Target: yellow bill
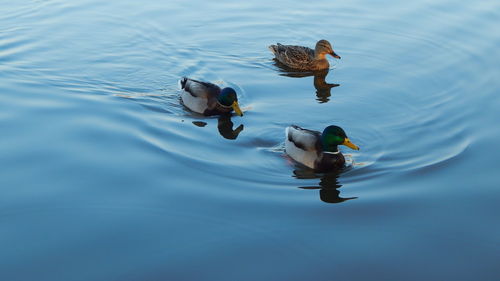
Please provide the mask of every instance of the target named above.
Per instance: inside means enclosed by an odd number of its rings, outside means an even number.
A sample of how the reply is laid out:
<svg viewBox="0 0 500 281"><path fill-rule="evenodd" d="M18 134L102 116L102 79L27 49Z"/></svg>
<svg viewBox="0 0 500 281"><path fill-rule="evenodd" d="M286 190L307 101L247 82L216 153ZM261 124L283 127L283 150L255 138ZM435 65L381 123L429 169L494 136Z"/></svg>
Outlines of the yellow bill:
<svg viewBox="0 0 500 281"><path fill-rule="evenodd" d="M359 147L357 146L348 139L350 138L345 138L343 143L341 144L344 145L350 148L355 150L359 150Z"/></svg>
<svg viewBox="0 0 500 281"><path fill-rule="evenodd" d="M234 110L237 115L242 116L243 116L243 114L239 106L237 101L234 101L232 105L231 106L233 110Z"/></svg>

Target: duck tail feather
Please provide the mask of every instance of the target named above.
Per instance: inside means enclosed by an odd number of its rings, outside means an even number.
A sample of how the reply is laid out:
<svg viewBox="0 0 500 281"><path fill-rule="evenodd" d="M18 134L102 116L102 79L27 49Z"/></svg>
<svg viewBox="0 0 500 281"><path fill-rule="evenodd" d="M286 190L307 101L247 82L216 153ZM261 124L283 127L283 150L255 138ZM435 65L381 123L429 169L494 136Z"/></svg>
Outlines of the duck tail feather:
<svg viewBox="0 0 500 281"><path fill-rule="evenodd" d="M277 50L277 46L275 45L269 45L268 47L271 52L275 54L276 54Z"/></svg>
<svg viewBox="0 0 500 281"><path fill-rule="evenodd" d="M181 89L184 89L188 80L188 78L187 77L183 77L183 78L179 80L179 85Z"/></svg>

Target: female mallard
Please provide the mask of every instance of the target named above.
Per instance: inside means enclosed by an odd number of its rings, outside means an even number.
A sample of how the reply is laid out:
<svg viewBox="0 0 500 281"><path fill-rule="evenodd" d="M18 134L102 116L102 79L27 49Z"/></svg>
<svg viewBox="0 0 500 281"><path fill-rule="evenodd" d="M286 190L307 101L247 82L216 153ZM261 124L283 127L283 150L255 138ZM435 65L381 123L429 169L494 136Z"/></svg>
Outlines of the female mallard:
<svg viewBox="0 0 500 281"><path fill-rule="evenodd" d="M329 54L338 59L342 58L334 52L330 43L326 40L319 40L316 45L314 50L308 47L289 45L283 45L279 43L276 45L270 45L269 49L275 54L276 60L288 67L293 69L307 71L312 71L325 69L329 68L329 64L325 54Z"/></svg>
<svg viewBox="0 0 500 281"><path fill-rule="evenodd" d="M191 110L206 116L223 114L224 113L230 113L233 109L237 115L242 116L243 114L238 104L238 99L235 90L229 87L221 89L219 86L211 83L199 81L185 77L180 80L180 85L182 90L181 97L183 104Z"/></svg>
<svg viewBox="0 0 500 281"><path fill-rule="evenodd" d="M359 147L352 143L350 141L343 129L337 126L329 126L324 129L323 133L318 132L301 128L295 125L286 128L285 151L291 158L300 163L317 171L328 171L341 169L345 163L344 157L337 147L339 145L345 145L352 149L359 150Z"/></svg>

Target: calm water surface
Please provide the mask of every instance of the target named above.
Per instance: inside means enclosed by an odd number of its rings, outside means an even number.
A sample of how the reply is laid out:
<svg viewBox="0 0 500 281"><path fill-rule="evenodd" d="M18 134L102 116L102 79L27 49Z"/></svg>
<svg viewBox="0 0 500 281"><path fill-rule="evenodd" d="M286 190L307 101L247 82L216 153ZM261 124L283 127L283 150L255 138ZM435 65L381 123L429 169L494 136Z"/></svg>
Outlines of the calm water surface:
<svg viewBox="0 0 500 281"><path fill-rule="evenodd" d="M499 186L500 130L499 29L500 1L385 1L313 2L253 1L243 4L230 1L112 1L1 1L0 31L0 280L431 280L500 280ZM344 150L350 165L340 176L315 174L283 156L284 128L292 123L318 131L331 124L342 126L361 151ZM193 114L180 105L177 80L184 75L236 88L245 117L208 118ZM329 72L317 77L284 73L276 67L266 46L277 42L312 46L321 38L329 39L342 60L332 61Z"/></svg>

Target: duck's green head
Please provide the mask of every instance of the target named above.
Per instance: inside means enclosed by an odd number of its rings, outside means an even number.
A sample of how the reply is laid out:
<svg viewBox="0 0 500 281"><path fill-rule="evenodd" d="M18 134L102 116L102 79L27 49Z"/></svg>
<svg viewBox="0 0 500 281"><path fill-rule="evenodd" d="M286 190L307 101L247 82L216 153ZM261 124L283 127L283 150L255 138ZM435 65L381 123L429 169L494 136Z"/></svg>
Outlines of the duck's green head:
<svg viewBox="0 0 500 281"><path fill-rule="evenodd" d="M238 104L238 99L235 90L229 87L227 87L222 89L218 97L218 102L223 106L227 107L231 107L235 112L237 114L240 116L244 116Z"/></svg>
<svg viewBox="0 0 500 281"><path fill-rule="evenodd" d="M321 136L321 141L324 151L334 152L338 151L337 146L340 145L344 145L350 148L355 150L359 150L359 147L352 143L347 136L343 129L337 126L332 125L325 128Z"/></svg>
<svg viewBox="0 0 500 281"><path fill-rule="evenodd" d="M315 48L315 52L316 56L321 55L329 54L333 57L338 59L342 58L340 56L335 53L332 46L328 41L323 39L318 41Z"/></svg>

